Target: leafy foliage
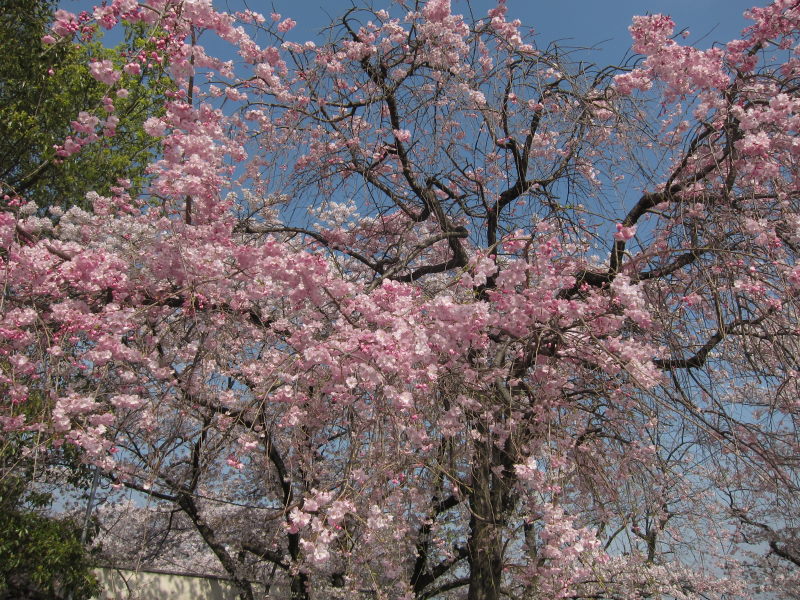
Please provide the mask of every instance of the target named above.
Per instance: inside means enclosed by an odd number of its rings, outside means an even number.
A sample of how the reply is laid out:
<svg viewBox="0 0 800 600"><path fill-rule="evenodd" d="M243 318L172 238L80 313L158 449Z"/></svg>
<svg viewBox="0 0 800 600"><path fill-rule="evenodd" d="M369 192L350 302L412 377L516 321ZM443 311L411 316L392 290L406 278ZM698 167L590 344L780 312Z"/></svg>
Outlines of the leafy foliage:
<svg viewBox="0 0 800 600"><path fill-rule="evenodd" d="M5 476L0 481L0 598L20 600L51 600L70 596L75 600L87 600L99 591L97 582L91 571L91 561L85 550L78 525L67 519L56 519L45 512L52 502L52 497L48 494L34 492L29 489L29 482L12 476Z"/></svg>
<svg viewBox="0 0 800 600"><path fill-rule="evenodd" d="M106 107L102 100L108 90L107 86L91 77L88 65L89 60L123 60L126 55L146 51L149 47L148 30L140 26L131 27L126 33L129 42L114 51L103 46L95 24L82 28L82 36L93 41L82 44L65 43L50 45L41 41L48 33L56 3L52 0L8 0L0 13L0 182L2 193L11 197L25 196L43 207L54 206L65 208L74 205L88 206L84 195L90 190L106 193L121 180L128 180L135 192L145 182L145 167L158 151L153 139L142 132L141 123L146 116L158 114L160 102L169 86L168 81L155 68L148 77L127 74L120 83L125 86L124 98L116 98L115 114L119 120L115 135L107 137L77 156L61 157L56 150L73 130L72 125L81 111L103 115Z"/></svg>
<svg viewBox="0 0 800 600"><path fill-rule="evenodd" d="M82 28L82 44L48 44L41 40L49 33L57 3L50 0L6 0L0 11L0 194L3 207L17 207L22 197L43 214L48 207L90 206L85 197L88 190L108 192L121 184L136 193L146 181L146 167L158 150L158 144L142 130L141 122L148 116L159 114L163 95L171 86L158 66L147 75L125 75L119 83L127 87L115 96L114 116L118 121L112 132L77 156L59 156L58 148L73 131L78 114L107 114L111 104L103 101L109 87L91 76L88 62L109 59L119 60L150 49L149 30L137 24L126 28L126 42L115 50L103 47L96 24ZM51 517L47 510L54 498L44 489L86 487L87 470L76 447L53 446L51 436L39 431L22 431L2 437L0 449L0 595L4 598L57 598L70 594L74 599L88 598L98 590L76 525L70 521ZM48 416L53 408L48 391L35 386L36 376L23 378L33 390L18 416L32 423ZM3 377L10 373L9 363L2 362Z"/></svg>

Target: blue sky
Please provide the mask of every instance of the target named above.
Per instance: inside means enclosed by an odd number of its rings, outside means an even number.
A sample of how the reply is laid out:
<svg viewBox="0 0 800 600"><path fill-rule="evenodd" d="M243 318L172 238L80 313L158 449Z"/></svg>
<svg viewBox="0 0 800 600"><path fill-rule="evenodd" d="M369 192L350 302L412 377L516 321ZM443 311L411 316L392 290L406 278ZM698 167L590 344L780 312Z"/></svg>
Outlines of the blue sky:
<svg viewBox="0 0 800 600"><path fill-rule="evenodd" d="M602 51L592 53L592 61L606 64L618 62L631 44L627 29L633 15L651 13L671 14L679 29L688 28L691 33L687 41L702 47L708 47L714 42L727 41L735 37L750 22L741 17L744 11L754 5L766 5L765 0L508 0L509 18L519 18L525 25L533 27L538 35L537 42L541 47L556 39L569 46L602 46ZM330 20L352 6L351 0L277 0L265 1L250 0L247 4L253 9L265 13L276 11L299 22L291 37L297 41L312 39ZM474 16L483 16L494 3L490 0L452 0L453 12L468 14L471 5ZM61 0L60 6L76 12L94 5L90 0ZM246 3L242 0L219 0L214 3L220 9L230 6L231 10L240 10ZM393 5L392 0L372 0L376 8Z"/></svg>
<svg viewBox="0 0 800 600"><path fill-rule="evenodd" d="M706 47L715 41L727 41L735 37L748 23L741 14L754 5L767 5L766 0L748 0L507 0L508 18L517 18L537 32L539 46L559 39L569 46L592 46L602 43L604 62L613 62L622 57L630 46L630 39L627 29L634 14L661 13L672 15L678 28L688 28L691 34L687 41ZM257 2L251 4L252 8L266 12L268 6L274 7L276 11L298 21L297 37L317 31L330 21L327 15L336 16L351 6L350 0L273 0L259 6ZM451 0L453 12L467 14L471 5L474 16L482 16L497 3L490 0ZM375 8L393 3L389 0L374 0Z"/></svg>

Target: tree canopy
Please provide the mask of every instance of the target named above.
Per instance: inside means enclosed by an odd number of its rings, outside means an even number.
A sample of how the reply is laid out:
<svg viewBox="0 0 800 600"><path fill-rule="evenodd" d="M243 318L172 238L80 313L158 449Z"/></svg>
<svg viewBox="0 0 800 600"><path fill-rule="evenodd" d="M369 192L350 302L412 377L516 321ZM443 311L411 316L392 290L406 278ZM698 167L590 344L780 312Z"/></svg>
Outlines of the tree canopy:
<svg viewBox="0 0 800 600"><path fill-rule="evenodd" d="M81 539L81 528L69 519L55 519L46 512L52 502L52 496L30 490L27 481L6 475L0 481L0 598L11 600L50 600L70 597L76 600L87 600L95 595L99 589L95 578L90 569L91 563Z"/></svg>
<svg viewBox="0 0 800 600"><path fill-rule="evenodd" d="M142 120L163 112L158 102L171 85L160 69L153 69L148 78L128 76L126 92L117 96L114 116L109 116L104 98L109 87L90 76L90 60L122 60L126 55L147 50L149 42L142 27L132 24L125 29L125 43L114 50L104 48L97 33L99 28L86 16L81 27L81 44L66 39L56 45L47 43L57 3L49 0L7 0L0 11L0 203L10 212L25 204L34 221L49 210L56 216L71 206L91 207L85 196L88 191L109 192L112 187L126 186L136 193L146 179L146 167L159 145L142 131ZM5 435L0 443L0 557L0 598L89 598L97 589L80 537L80 529L68 519L52 517L53 488L86 487L86 467L80 465L80 448L54 448L42 443L40 451L30 453L37 440L50 440L44 432L18 431ZM48 390L36 385L36 375L23 379L29 392L25 404L12 412L17 416L34 422L52 411ZM64 150L71 132L97 118L97 113L107 117L103 138L75 156ZM13 368L3 357L0 364L4 378Z"/></svg>
<svg viewBox="0 0 800 600"><path fill-rule="evenodd" d="M630 28L636 59L626 66L595 67L531 36L503 2L468 21L443 0L355 6L330 23L325 41L295 42L291 17L218 11L206 0L114 0L86 17L59 10L45 46L69 45L92 19L108 30L129 22L149 31L150 51L114 59L89 55L88 75L103 86L106 113L77 118L57 151L79 158L109 138L113 114L131 79L166 64L173 87L141 128L161 145L141 192L119 185L87 194L91 205L43 218L24 194L0 212L3 299L0 305L4 437L28 433L29 447L75 448L115 486L135 493L130 522L163 524L160 544L176 531L253 600L257 583L286 585L293 600L335 597L500 599L796 598L800 582L798 406L800 194L800 0L778 0L750 11L740 38L703 49L686 44L667 15L636 16ZM48 398L44 411L24 411L39 396ZM159 520L146 521L144 497Z"/></svg>
<svg viewBox="0 0 800 600"><path fill-rule="evenodd" d="M121 180L128 180L137 191L144 180L146 166L158 150L153 140L142 132L141 123L146 117L159 114L159 103L168 87L168 81L155 69L147 81L138 76L125 75L127 95L116 99L116 109L107 135L80 154L71 154L59 148L73 131L72 122L90 120L106 113L103 102L108 86L90 76L89 62L93 60L123 60L127 54L147 51L148 41L141 27L131 27L125 32L128 42L115 50L105 48L97 34L98 26L87 20L75 29L82 32L84 43L74 44L69 41L51 45L42 42L42 38L49 33L56 6L55 0L7 0L0 12L0 183L2 194L11 197L20 195L41 205L65 208L74 205L89 206L84 197L87 191L106 193Z"/></svg>

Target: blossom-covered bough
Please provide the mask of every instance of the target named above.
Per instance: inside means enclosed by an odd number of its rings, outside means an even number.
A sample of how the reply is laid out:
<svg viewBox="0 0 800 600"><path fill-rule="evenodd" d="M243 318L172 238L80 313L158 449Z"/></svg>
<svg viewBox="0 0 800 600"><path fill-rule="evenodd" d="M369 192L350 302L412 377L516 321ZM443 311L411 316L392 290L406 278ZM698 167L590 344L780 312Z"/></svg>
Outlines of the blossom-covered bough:
<svg viewBox="0 0 800 600"><path fill-rule="evenodd" d="M798 367L800 54L800 2L781 0L751 12L741 39L703 51L673 40L674 24L665 16L636 17L631 28L638 64L604 69L569 62L569 52L537 46L502 3L473 23L451 12L449 1L395 2L383 10L355 8L331 24L326 42L293 42L291 19L251 12L220 13L203 0L116 0L87 16L59 13L50 43L68 43L94 21L109 29L123 19L152 26L152 51L90 66L94 77L108 85L108 98L95 116L84 115L61 151L66 156L105 134L125 77L144 76L154 64L168 64L177 87L161 116L144 125L164 145L147 194L130 198L122 183L112 197L90 196L95 210L45 214L24 198L7 197L0 216L3 436L28 434L31 454L70 443L111 480L182 513L222 570L252 599L254 582L286 584L295 599L374 594L381 598L675 598L796 597L798 570ZM47 398L38 412L25 409L32 396Z"/></svg>

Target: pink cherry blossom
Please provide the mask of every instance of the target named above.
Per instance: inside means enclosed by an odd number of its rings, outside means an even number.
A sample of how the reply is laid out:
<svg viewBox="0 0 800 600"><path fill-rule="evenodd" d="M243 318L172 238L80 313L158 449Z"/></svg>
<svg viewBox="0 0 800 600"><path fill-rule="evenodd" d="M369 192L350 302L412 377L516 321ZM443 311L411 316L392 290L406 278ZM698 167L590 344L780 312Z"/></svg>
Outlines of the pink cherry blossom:
<svg viewBox="0 0 800 600"><path fill-rule="evenodd" d="M97 467L107 499L99 511L99 544L113 561L136 560L155 569L189 564L234 582L248 600L269 584L291 590L292 597L475 598L790 598L797 585L798 378L800 272L798 3L782 0L750 11L741 39L695 48L673 32L684 25L660 14L635 18L630 29L636 62L597 70L529 35L505 1L465 18L449 0L361 7L342 16L315 41L283 41L296 22L277 14L222 13L208 0L116 0L77 16L59 9L48 42L86 44L98 25L115 31L127 20L151 32L146 44L88 64L92 77L115 91L66 119L48 162L112 151L119 131L136 119L154 146L146 173L122 171L114 185L55 207L2 179L0 343L0 444L70 497L50 459L65 454ZM163 70L173 79L154 111L140 117L129 111L134 79ZM109 487L127 491L129 500L116 502Z"/></svg>
<svg viewBox="0 0 800 600"><path fill-rule="evenodd" d="M295 27L297 23L294 19L286 18L277 25L277 30L283 33L287 32Z"/></svg>
<svg viewBox="0 0 800 600"><path fill-rule="evenodd" d="M112 85L118 81L120 77L120 73L116 71L112 62L107 59L103 59L105 60L92 62L89 65L91 76L97 80L108 85Z"/></svg>

